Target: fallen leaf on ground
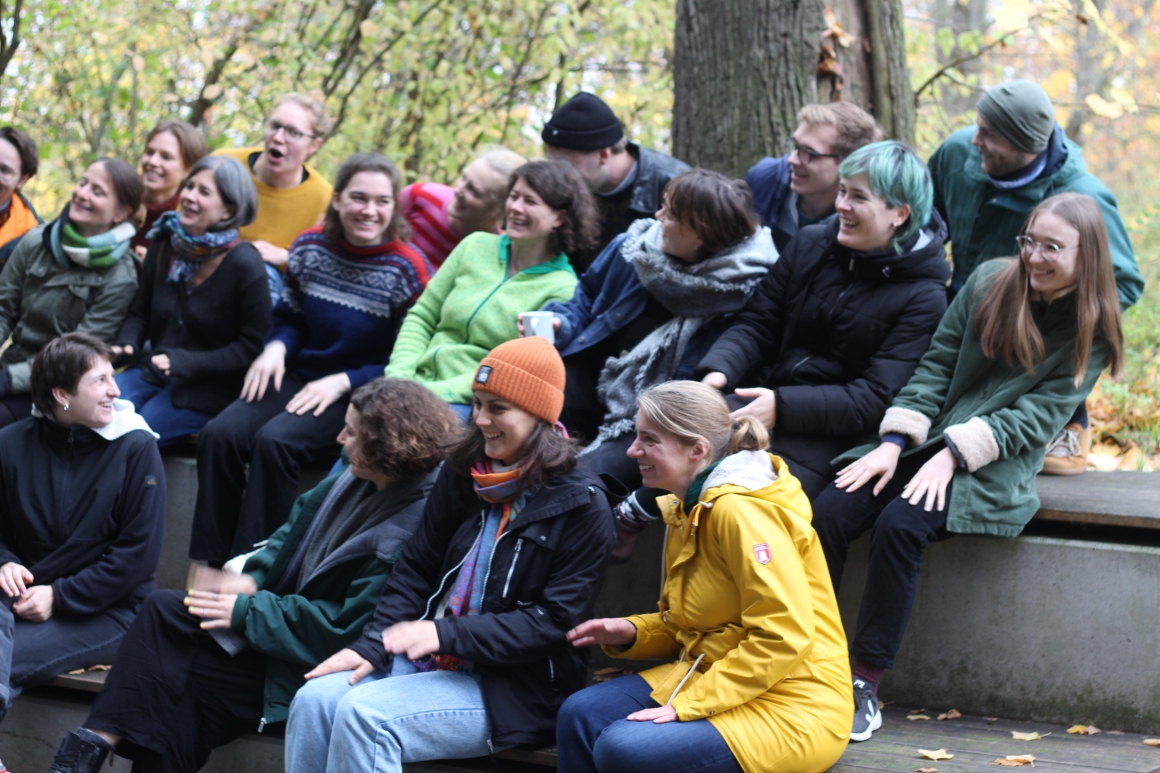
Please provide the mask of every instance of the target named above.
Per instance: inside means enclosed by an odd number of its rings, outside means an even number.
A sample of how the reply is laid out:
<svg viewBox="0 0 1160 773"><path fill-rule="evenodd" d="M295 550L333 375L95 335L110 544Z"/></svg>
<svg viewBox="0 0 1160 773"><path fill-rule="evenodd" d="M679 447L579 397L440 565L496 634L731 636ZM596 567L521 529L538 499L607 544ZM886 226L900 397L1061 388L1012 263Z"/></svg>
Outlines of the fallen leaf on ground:
<svg viewBox="0 0 1160 773"><path fill-rule="evenodd" d="M944 713L939 714L937 718L939 720L951 720L961 718L962 714L958 711L954 709L952 709Z"/></svg>
<svg viewBox="0 0 1160 773"><path fill-rule="evenodd" d="M74 670L66 672L69 675L76 675L83 674L85 670L86 669L83 668Z"/></svg>
<svg viewBox="0 0 1160 773"><path fill-rule="evenodd" d="M1150 738L1148 739L1144 739L1143 742L1146 746L1147 745L1154 747L1160 747L1160 739L1154 738Z"/></svg>
<svg viewBox="0 0 1160 773"><path fill-rule="evenodd" d="M995 764L1006 767L1017 767L1030 764L1034 768L1034 762L1036 758L1031 755L1008 755L1005 759L1001 758L997 758L994 762Z"/></svg>
<svg viewBox="0 0 1160 773"><path fill-rule="evenodd" d="M94 665L87 670L94 672L102 672L111 670L111 665Z"/></svg>
<svg viewBox="0 0 1160 773"><path fill-rule="evenodd" d="M1085 734L1087 730L1087 725L1078 724L1072 726L1065 731L1069 734Z"/></svg>
<svg viewBox="0 0 1160 773"><path fill-rule="evenodd" d="M1100 733L1101 731L1099 728L1091 725L1087 726L1086 735L1094 735Z"/></svg>
<svg viewBox="0 0 1160 773"><path fill-rule="evenodd" d="M915 773L938 773L938 769L931 767L922 768L916 769Z"/></svg>
<svg viewBox="0 0 1160 773"><path fill-rule="evenodd" d="M1039 740L1048 736L1052 733L1041 734L1037 732L1027 732L1027 733L1015 731L1011 731L1014 740L1030 741Z"/></svg>
<svg viewBox="0 0 1160 773"><path fill-rule="evenodd" d="M998 717L984 717L984 720L990 723L992 723L998 721Z"/></svg>
<svg viewBox="0 0 1160 773"><path fill-rule="evenodd" d="M879 711L885 708L885 703L879 699L878 704Z"/></svg>
<svg viewBox="0 0 1160 773"><path fill-rule="evenodd" d="M908 720L916 721L917 720L930 720L930 716L925 714L910 714L906 716Z"/></svg>
<svg viewBox="0 0 1160 773"><path fill-rule="evenodd" d="M622 676L628 673L627 669L614 667L596 670L593 674L593 680L597 682L602 682Z"/></svg>
<svg viewBox="0 0 1160 773"><path fill-rule="evenodd" d="M953 758L953 754L948 753L947 749L943 748L944 749L932 750L917 749L919 755L927 759L939 761L940 760L949 760Z"/></svg>

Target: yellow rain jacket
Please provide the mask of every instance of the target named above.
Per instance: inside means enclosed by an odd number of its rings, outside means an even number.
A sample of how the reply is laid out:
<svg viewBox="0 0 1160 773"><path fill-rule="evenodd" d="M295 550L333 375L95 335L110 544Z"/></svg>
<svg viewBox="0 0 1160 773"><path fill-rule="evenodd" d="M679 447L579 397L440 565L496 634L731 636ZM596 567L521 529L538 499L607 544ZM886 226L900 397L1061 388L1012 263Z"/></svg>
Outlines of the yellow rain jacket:
<svg viewBox="0 0 1160 773"><path fill-rule="evenodd" d="M663 706L671 701L681 722L707 718L722 736L746 773L820 773L835 764L847 745L854 711L847 643L822 549L811 523L812 508L799 483L779 456L753 451L730 455L712 469L690 514L673 495L659 498L667 530L661 613L628 617L638 634L631 648L605 648L609 656L634 659L680 659L640 673L653 690L651 697Z"/></svg>

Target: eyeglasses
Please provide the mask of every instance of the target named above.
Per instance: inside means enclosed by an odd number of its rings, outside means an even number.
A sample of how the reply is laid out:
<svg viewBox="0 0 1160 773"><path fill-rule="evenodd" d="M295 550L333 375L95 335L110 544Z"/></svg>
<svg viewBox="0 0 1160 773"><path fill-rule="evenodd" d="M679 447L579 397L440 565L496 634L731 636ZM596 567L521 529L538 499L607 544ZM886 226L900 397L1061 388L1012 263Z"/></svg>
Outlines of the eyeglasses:
<svg viewBox="0 0 1160 773"><path fill-rule="evenodd" d="M1049 242L1038 242L1029 236L1025 235L1019 235L1016 239L1021 255L1028 257L1032 256L1038 248L1042 257L1046 260L1053 262L1057 260L1062 252L1076 248L1079 245L1063 246Z"/></svg>
<svg viewBox="0 0 1160 773"><path fill-rule="evenodd" d="M287 141L294 143L302 140L304 137L317 138L317 135L305 133L294 127L283 124L270 118L265 125L265 133L270 137L275 136L279 131L283 131Z"/></svg>
<svg viewBox="0 0 1160 773"><path fill-rule="evenodd" d="M791 136L786 139L785 146L787 154L797 153L802 164L808 166L814 158L839 158L839 154L827 153L821 153L799 144Z"/></svg>

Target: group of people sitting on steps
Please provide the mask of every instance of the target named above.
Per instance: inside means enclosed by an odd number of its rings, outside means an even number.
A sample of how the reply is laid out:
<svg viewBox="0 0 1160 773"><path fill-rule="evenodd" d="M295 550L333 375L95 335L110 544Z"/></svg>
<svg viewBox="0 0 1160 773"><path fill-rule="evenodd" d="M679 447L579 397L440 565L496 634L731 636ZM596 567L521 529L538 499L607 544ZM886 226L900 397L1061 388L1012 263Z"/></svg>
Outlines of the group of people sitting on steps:
<svg viewBox="0 0 1160 773"><path fill-rule="evenodd" d="M1104 369L1117 373L1124 358L1120 314L1144 287L1112 193L1089 173L1038 84L1013 79L979 99L977 126L954 133L926 164L849 103L806 105L782 157L761 159L741 182L635 145L604 101L584 92L563 104L543 127L544 161L488 148L452 184L408 184L385 156L360 152L343 161L331 186L308 162L332 126L321 104L299 93L284 96L265 122L264 145L209 154L196 128L166 121L149 134L140 169L107 157L88 166L58 218L43 225L20 188L37 171L36 143L15 128L0 129L0 335L11 340L0 363L0 717L20 693L75 668L113 664L84 724L64 738L49 772L95 773L111 752L133 760L133 771L195 771L231 739L285 722L287 772L397 770L405 763L555 744L561 771L821 772L881 726L877 685L901 646L926 546L957 534L1017 535L1036 512L1035 474L1081 472L1089 433L1083 401ZM156 589L167 493L159 449L196 434L198 484L186 591ZM608 563L627 560L653 520L665 524L659 610L623 618L593 618ZM850 543L871 531L867 579L855 630L844 631L835 597ZM587 688L590 645L612 657L665 663ZM328 478L299 497L300 470L339 458Z"/></svg>

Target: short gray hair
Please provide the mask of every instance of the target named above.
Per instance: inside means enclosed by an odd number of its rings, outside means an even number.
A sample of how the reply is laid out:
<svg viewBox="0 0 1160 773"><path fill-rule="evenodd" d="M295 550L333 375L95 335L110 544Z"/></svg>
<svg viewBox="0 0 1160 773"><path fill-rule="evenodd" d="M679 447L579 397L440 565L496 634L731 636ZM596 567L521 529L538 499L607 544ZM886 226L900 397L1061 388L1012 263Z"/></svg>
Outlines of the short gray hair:
<svg viewBox="0 0 1160 773"><path fill-rule="evenodd" d="M184 181L183 186L199 172L208 169L212 171L215 184L224 203L234 209L233 217L211 225L208 231L220 231L243 227L253 222L258 212L258 198L250 171L239 161L231 157L210 155L202 158L193 165Z"/></svg>

